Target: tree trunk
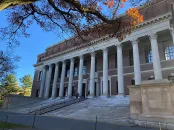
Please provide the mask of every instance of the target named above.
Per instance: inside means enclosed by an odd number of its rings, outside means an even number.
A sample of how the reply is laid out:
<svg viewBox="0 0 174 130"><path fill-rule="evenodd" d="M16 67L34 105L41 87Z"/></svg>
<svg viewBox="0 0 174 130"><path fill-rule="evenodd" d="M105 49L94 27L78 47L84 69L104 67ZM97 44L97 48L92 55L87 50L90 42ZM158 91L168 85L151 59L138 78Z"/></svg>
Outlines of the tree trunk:
<svg viewBox="0 0 174 130"><path fill-rule="evenodd" d="M37 1L39 0L0 0L0 11L1 11L12 6L20 5L32 3Z"/></svg>

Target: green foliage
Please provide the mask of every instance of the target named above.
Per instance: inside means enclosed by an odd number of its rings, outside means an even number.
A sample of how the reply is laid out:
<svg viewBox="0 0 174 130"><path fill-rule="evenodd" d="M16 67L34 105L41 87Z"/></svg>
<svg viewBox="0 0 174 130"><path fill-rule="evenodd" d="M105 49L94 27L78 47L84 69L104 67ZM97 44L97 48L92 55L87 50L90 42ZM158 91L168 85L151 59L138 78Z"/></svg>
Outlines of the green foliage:
<svg viewBox="0 0 174 130"><path fill-rule="evenodd" d="M0 122L0 128L24 128L25 126L13 124L8 123Z"/></svg>
<svg viewBox="0 0 174 130"><path fill-rule="evenodd" d="M0 100L0 109L2 106L3 102L4 101Z"/></svg>
<svg viewBox="0 0 174 130"><path fill-rule="evenodd" d="M17 93L19 90L19 88L16 77L14 74L10 74L6 76L2 83L2 88L4 88L7 92L9 94L17 94Z"/></svg>
<svg viewBox="0 0 174 130"><path fill-rule="evenodd" d="M20 82L22 83L21 88L21 92L20 90L21 93L20 94L24 96L30 96L32 85L33 80L31 76L32 75L25 75L24 77L20 78Z"/></svg>

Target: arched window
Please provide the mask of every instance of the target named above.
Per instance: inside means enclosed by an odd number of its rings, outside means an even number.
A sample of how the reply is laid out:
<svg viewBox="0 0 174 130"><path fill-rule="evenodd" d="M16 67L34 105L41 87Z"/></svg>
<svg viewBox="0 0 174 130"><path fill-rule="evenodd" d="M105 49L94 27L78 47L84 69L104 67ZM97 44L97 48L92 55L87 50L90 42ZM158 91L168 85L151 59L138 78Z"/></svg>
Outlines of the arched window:
<svg viewBox="0 0 174 130"><path fill-rule="evenodd" d="M42 71L39 72L38 81L40 81L42 80Z"/></svg>
<svg viewBox="0 0 174 130"><path fill-rule="evenodd" d="M165 56L166 60L174 59L174 46L169 46L165 48Z"/></svg>

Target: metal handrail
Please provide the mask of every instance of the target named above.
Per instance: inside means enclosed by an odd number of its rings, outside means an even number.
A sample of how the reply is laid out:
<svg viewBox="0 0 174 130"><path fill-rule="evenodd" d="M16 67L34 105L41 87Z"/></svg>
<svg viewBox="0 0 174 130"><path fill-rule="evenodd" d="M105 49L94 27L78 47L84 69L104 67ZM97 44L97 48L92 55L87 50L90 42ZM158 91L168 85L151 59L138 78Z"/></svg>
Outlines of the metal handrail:
<svg viewBox="0 0 174 130"><path fill-rule="evenodd" d="M44 106L42 107L43 104L41 104L40 109L39 109L32 111L28 112L31 113L39 110L40 111L44 109L48 108L55 105L55 101L54 102L53 104L49 104L48 106ZM64 104L65 102L65 98L64 101L57 103L56 104L57 105ZM69 101L71 101L70 99ZM44 104L46 104L45 102ZM68 102L68 101L67 100L67 102Z"/></svg>
<svg viewBox="0 0 174 130"><path fill-rule="evenodd" d="M32 114L33 112L34 116L35 114L36 116L38 111L38 115L44 114L50 112L51 111L55 111L53 110L59 109L66 106L71 105L75 103L80 102L86 100L86 98L82 98L78 99L74 99L66 101L65 102L65 98L63 102L55 103L55 101L53 105L46 106L44 107L40 106L40 109L38 109L33 111L32 112L30 108L30 111L26 114ZM49 108L51 108L53 109L43 112L42 111ZM55 106L59 105L62 104L62 106L59 106L57 109ZM71 102L73 103L70 103Z"/></svg>
<svg viewBox="0 0 174 130"><path fill-rule="evenodd" d="M47 104L48 103L43 103L38 105L41 106L41 107L45 105L43 104ZM53 104L51 101L52 104L48 104L50 105L54 104L55 102L55 101L54 99ZM32 110L30 109L34 107L30 107L29 110ZM57 100L63 100L61 99L56 99Z"/></svg>
<svg viewBox="0 0 174 130"><path fill-rule="evenodd" d="M37 109L33 111L32 112L42 109L48 108L49 107L55 104L56 101L52 101L54 102L47 105L48 106L44 106L46 104L48 103L46 103L40 104L40 109ZM58 102L60 103L56 103L58 104L62 104L62 102ZM61 100L63 99L58 99ZM64 101L65 103L65 98ZM43 108L42 107L43 105ZM32 107L31 106L31 108L32 108Z"/></svg>

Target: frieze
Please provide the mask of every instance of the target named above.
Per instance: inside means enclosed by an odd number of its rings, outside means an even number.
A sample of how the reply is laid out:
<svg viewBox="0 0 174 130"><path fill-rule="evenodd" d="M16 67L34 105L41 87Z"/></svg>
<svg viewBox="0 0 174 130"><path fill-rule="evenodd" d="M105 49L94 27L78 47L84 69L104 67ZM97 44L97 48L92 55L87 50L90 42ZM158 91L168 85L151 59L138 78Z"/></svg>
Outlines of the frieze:
<svg viewBox="0 0 174 130"><path fill-rule="evenodd" d="M103 41L105 41L109 39L110 38L112 37L109 35L107 35L103 37L98 39L85 44L80 45L69 49L62 52L57 53L49 56L42 59L42 61L34 65L34 66L38 66L43 64L43 61L45 61L54 57L55 57L71 52L75 51L79 49L84 48L87 46L96 45ZM148 25L158 21L161 20L167 19L167 18L171 17L171 13L164 15L153 19L151 20L138 25L136 27L134 30L135 31L139 28L144 27Z"/></svg>

